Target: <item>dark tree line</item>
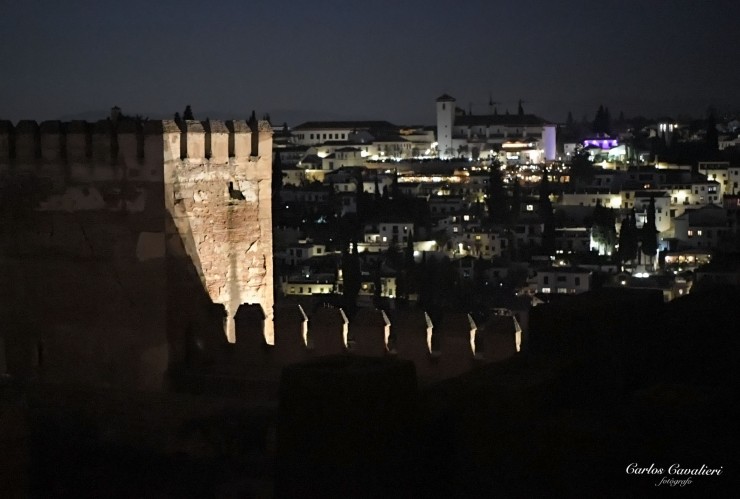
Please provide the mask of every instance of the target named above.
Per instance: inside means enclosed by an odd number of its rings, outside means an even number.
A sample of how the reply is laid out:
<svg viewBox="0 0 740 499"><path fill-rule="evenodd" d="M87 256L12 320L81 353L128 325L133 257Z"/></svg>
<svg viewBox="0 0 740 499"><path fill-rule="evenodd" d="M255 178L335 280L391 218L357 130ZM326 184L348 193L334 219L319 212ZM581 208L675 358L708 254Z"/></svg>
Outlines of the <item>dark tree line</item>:
<svg viewBox="0 0 740 499"><path fill-rule="evenodd" d="M647 210L645 222L640 230L637 227L636 216L634 208L622 221L618 240L619 246L617 256L621 263L626 263L638 259L639 253L652 258L656 256L658 249L658 231L656 225L656 217L655 199L651 196Z"/></svg>
<svg viewBox="0 0 740 499"><path fill-rule="evenodd" d="M597 111L593 122L592 131L597 134L602 134L609 135L612 129L611 124L611 118L610 113L608 107L605 108L603 105L600 105Z"/></svg>

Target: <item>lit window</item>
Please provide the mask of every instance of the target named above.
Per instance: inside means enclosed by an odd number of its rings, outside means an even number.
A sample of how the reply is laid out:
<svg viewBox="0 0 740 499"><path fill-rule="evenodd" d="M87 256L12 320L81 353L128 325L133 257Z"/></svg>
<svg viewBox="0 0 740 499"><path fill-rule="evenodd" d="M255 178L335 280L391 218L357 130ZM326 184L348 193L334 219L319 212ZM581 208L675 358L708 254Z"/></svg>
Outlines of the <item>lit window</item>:
<svg viewBox="0 0 740 499"><path fill-rule="evenodd" d="M693 230L688 230L687 234L689 238L690 237L693 237Z"/></svg>
<svg viewBox="0 0 740 499"><path fill-rule="evenodd" d="M542 293L550 293L551 291L552 290L548 287L543 287L542 289Z"/></svg>
<svg viewBox="0 0 740 499"><path fill-rule="evenodd" d="M557 292L561 294L563 294L567 293L567 289L565 288L557 288Z"/></svg>
<svg viewBox="0 0 740 499"><path fill-rule="evenodd" d="M702 236L702 230L697 230L697 234L698 236Z"/></svg>

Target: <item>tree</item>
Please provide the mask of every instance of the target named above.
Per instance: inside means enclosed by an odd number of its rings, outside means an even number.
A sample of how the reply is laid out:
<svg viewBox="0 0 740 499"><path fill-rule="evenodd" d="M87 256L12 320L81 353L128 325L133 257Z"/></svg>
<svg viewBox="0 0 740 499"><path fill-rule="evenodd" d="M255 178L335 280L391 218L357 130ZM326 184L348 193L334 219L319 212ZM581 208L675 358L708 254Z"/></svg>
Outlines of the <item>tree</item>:
<svg viewBox="0 0 740 499"><path fill-rule="evenodd" d="M519 183L518 179L515 178L513 187L512 188L512 194L510 202L509 213L509 219L512 223L518 220L521 207L521 187Z"/></svg>
<svg viewBox="0 0 740 499"><path fill-rule="evenodd" d="M655 218L656 213L655 204L655 198L651 195L648 207L647 209L646 220L641 230L640 236L642 253L646 255L646 256L655 257L658 249L658 240L657 236L658 232L656 227Z"/></svg>
<svg viewBox="0 0 740 499"><path fill-rule="evenodd" d="M391 192L392 196L394 199L400 197L400 189L398 179L398 169L394 167L392 182L392 187Z"/></svg>
<svg viewBox="0 0 740 499"><path fill-rule="evenodd" d="M593 163L590 158L589 152L584 147L580 147L576 149L571 160L570 171L570 181L575 184L588 185L591 181L595 172L595 169Z"/></svg>
<svg viewBox="0 0 740 499"><path fill-rule="evenodd" d="M368 211L365 205L364 187L364 183L361 171L357 170L353 174L356 185L355 195L358 224L357 230L359 231L362 224Z"/></svg>
<svg viewBox="0 0 740 499"><path fill-rule="evenodd" d="M706 146L710 155L716 155L719 149L718 138L717 124L714 110L710 109L709 115L707 120L706 141Z"/></svg>
<svg viewBox="0 0 740 499"><path fill-rule="evenodd" d="M403 253L402 259L400 263L400 268L397 273L397 298L408 299L410 293L414 293L418 287L416 280L413 243L413 234L409 234Z"/></svg>
<svg viewBox="0 0 740 499"><path fill-rule="evenodd" d="M283 181L283 172L280 152L275 152L274 155L272 165L272 203L274 208L279 207L281 204L280 194ZM272 213L276 213L275 208Z"/></svg>
<svg viewBox="0 0 740 499"><path fill-rule="evenodd" d="M188 104L185 109L183 115L183 119L186 120L195 120L195 118L190 105Z"/></svg>
<svg viewBox="0 0 740 499"><path fill-rule="evenodd" d="M538 213L543 224L542 247L546 254L551 255L555 253L555 222L552 204L549 197L550 193L549 174L546 167L543 170L539 190L539 208Z"/></svg>
<svg viewBox="0 0 740 499"><path fill-rule="evenodd" d="M520 99L519 98L518 105L518 114L519 116L523 116L524 114L523 105L522 107L523 101Z"/></svg>
<svg viewBox="0 0 740 499"><path fill-rule="evenodd" d="M611 122L609 110L602 105L600 105L597 111L592 127L593 132L599 134L605 134L607 135L611 133Z"/></svg>
<svg viewBox="0 0 740 499"><path fill-rule="evenodd" d="M353 240L351 244L351 248L345 248L342 255L343 297L343 301L344 307L349 315L353 315L356 308L357 299L361 286L361 269L356 242Z"/></svg>
<svg viewBox="0 0 740 499"><path fill-rule="evenodd" d="M635 217L634 208L622 221L622 222L619 234L619 243L618 256L619 260L622 264L635 259L638 249L638 235L636 225L636 217Z"/></svg>
<svg viewBox="0 0 740 499"><path fill-rule="evenodd" d="M503 184L503 179L499 161L494 157L489 167L489 173L487 195L486 201L488 209L489 220L494 223L505 223L507 216L507 207L508 203L507 194Z"/></svg>
<svg viewBox="0 0 740 499"><path fill-rule="evenodd" d="M382 283L381 274L382 260L378 259L373 269L374 305L376 306L380 306L382 297Z"/></svg>
<svg viewBox="0 0 740 499"><path fill-rule="evenodd" d="M677 129L674 129L671 135L669 147L669 151L671 155L675 157L678 152L679 148L679 133Z"/></svg>
<svg viewBox="0 0 740 499"><path fill-rule="evenodd" d="M415 263L414 260L414 234L411 232L407 238L404 254L403 267L406 269L412 269Z"/></svg>
<svg viewBox="0 0 740 499"><path fill-rule="evenodd" d="M438 289L437 282L437 263L435 258L428 258L425 252L421 261L418 303L423 308L429 309L433 307L435 291Z"/></svg>
<svg viewBox="0 0 740 499"><path fill-rule="evenodd" d="M617 237L615 227L615 218L612 210L605 207L601 204L599 199L593 213L592 238L597 246L600 255L611 254L617 241Z"/></svg>

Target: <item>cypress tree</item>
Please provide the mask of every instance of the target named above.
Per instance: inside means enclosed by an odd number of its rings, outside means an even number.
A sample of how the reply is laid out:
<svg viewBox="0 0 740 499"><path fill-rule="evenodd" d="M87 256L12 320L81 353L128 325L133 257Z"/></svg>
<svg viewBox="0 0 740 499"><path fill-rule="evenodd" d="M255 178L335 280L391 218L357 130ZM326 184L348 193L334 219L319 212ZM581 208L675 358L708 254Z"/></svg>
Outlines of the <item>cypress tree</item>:
<svg viewBox="0 0 740 499"><path fill-rule="evenodd" d="M709 155L714 155L719 151L718 137L717 124L715 114L713 109L711 109L708 118L707 122L706 139L706 145Z"/></svg>
<svg viewBox="0 0 740 499"><path fill-rule="evenodd" d="M592 236L594 240L599 246L599 252L612 253L616 241L616 232L614 226L614 215L612 210L607 208L602 205L600 200L597 200L597 204L593 213Z"/></svg>
<svg viewBox="0 0 740 499"><path fill-rule="evenodd" d="M630 230L628 242L628 247L632 259L636 258L638 252L639 246L639 234L637 228L636 218L636 214L634 208L630 212L629 218Z"/></svg>
<svg viewBox="0 0 740 499"><path fill-rule="evenodd" d="M549 173L546 167L543 169L542 178L539 191L539 212L540 218L543 224L542 247L546 254L551 255L555 253L555 223L552 205L549 197L550 193L550 186L548 177Z"/></svg>
<svg viewBox="0 0 740 499"><path fill-rule="evenodd" d="M375 306L380 306L381 302L382 294L382 287L381 272L382 260L378 259L374 267L373 272L374 298L374 302Z"/></svg>
<svg viewBox="0 0 740 499"><path fill-rule="evenodd" d="M193 120L195 119L190 105L187 105L184 111L183 115L183 119L186 120Z"/></svg>
<svg viewBox="0 0 740 499"><path fill-rule="evenodd" d="M618 251L617 255L619 263L625 263L630 259L628 256L628 240L630 227L629 226L629 217L627 216L622 220L619 233L618 242Z"/></svg>
<svg viewBox="0 0 740 499"><path fill-rule="evenodd" d="M503 180L500 168L500 164L498 160L494 158L489 168L489 175L486 204L487 202L489 220L494 223L502 223L506 221L507 215L507 207L508 203L507 194L503 184Z"/></svg>
<svg viewBox="0 0 740 499"><path fill-rule="evenodd" d="M512 194L509 213L511 214L509 218L511 222L516 222L518 219L521 207L521 186L516 178L512 190Z"/></svg>
<svg viewBox="0 0 740 499"><path fill-rule="evenodd" d="M357 299L361 286L361 268L357 250L357 243L353 240L351 244L352 248L345 248L342 257L343 289L343 300L345 309L349 315L353 315L356 308Z"/></svg>
<svg viewBox="0 0 740 499"><path fill-rule="evenodd" d="M636 226L636 219L634 209L623 219L620 230L619 237L619 258L622 264L635 259L637 255L639 234L638 234Z"/></svg>
<svg viewBox="0 0 740 499"><path fill-rule="evenodd" d="M655 201L654 196L651 195L647 211L646 221L641 230L640 238L642 245L642 253L648 256L655 257L658 247L657 230L655 220L655 216L656 212L655 207Z"/></svg>
<svg viewBox="0 0 740 499"><path fill-rule="evenodd" d="M588 152L585 148L578 148L571 159L570 172L570 179L571 183L580 184L589 184L593 177L595 170Z"/></svg>

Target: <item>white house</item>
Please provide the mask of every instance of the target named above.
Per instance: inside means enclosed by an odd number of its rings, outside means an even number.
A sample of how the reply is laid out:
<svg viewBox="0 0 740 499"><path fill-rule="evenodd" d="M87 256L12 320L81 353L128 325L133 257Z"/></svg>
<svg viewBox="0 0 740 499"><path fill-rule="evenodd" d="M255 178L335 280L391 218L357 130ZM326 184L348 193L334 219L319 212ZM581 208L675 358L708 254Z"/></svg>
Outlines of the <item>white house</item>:
<svg viewBox="0 0 740 499"><path fill-rule="evenodd" d="M636 191L633 206L635 210L638 227L642 227L647 218L647 211L650 203L650 199L653 198L655 203L655 219L656 229L661 233L667 233L672 227L673 219L670 215L671 203L671 199L668 193L660 191Z"/></svg>
<svg viewBox="0 0 740 499"><path fill-rule="evenodd" d="M407 243L408 239L414 235L414 223L405 221L401 222L393 222L387 221L378 223L378 234L381 242L402 245Z"/></svg>
<svg viewBox="0 0 740 499"><path fill-rule="evenodd" d="M326 254L326 246L322 244L317 244L310 240L306 239L298 242L298 244L291 245L286 248L285 255L285 262L289 265L294 265L302 261L315 256L320 256Z"/></svg>
<svg viewBox="0 0 740 499"><path fill-rule="evenodd" d="M535 288L534 291L538 293L577 294L585 292L590 290L592 271L576 267L551 267L542 270L538 270L530 282L530 286Z"/></svg>
<svg viewBox="0 0 740 499"><path fill-rule="evenodd" d="M500 237L499 231L477 228L473 228L460 233L455 234L450 240L456 255L468 255L474 257L481 257L485 259L490 259L494 257L498 257L502 255L502 249L507 248L507 240Z"/></svg>
<svg viewBox="0 0 740 499"><path fill-rule="evenodd" d="M318 294L328 294L334 292L336 284L336 278L334 274L328 273L307 273L303 274L297 274L283 278L281 282L281 289L284 295L303 296Z"/></svg>
<svg viewBox="0 0 740 499"><path fill-rule="evenodd" d="M680 246L684 248L715 248L721 245L732 229L728 224L727 211L722 207L708 205L700 208L689 210L674 220L674 237L680 242Z"/></svg>
<svg viewBox="0 0 740 499"><path fill-rule="evenodd" d="M590 251L591 247L591 229L587 227L564 227L555 229L555 250L564 253L586 253Z"/></svg>
<svg viewBox="0 0 740 499"><path fill-rule="evenodd" d="M296 144L309 146L321 144L327 141L350 141L352 134L359 132L369 132L371 135L384 133L398 133L399 127L386 121L314 121L303 123L293 128L293 139Z"/></svg>
<svg viewBox="0 0 740 499"><path fill-rule="evenodd" d="M698 162L698 169L700 173L706 176L707 180L718 182L720 197L723 198L725 194L730 194L734 193L732 183L730 178L731 174L731 170L729 162ZM738 181L736 177L734 181Z"/></svg>

